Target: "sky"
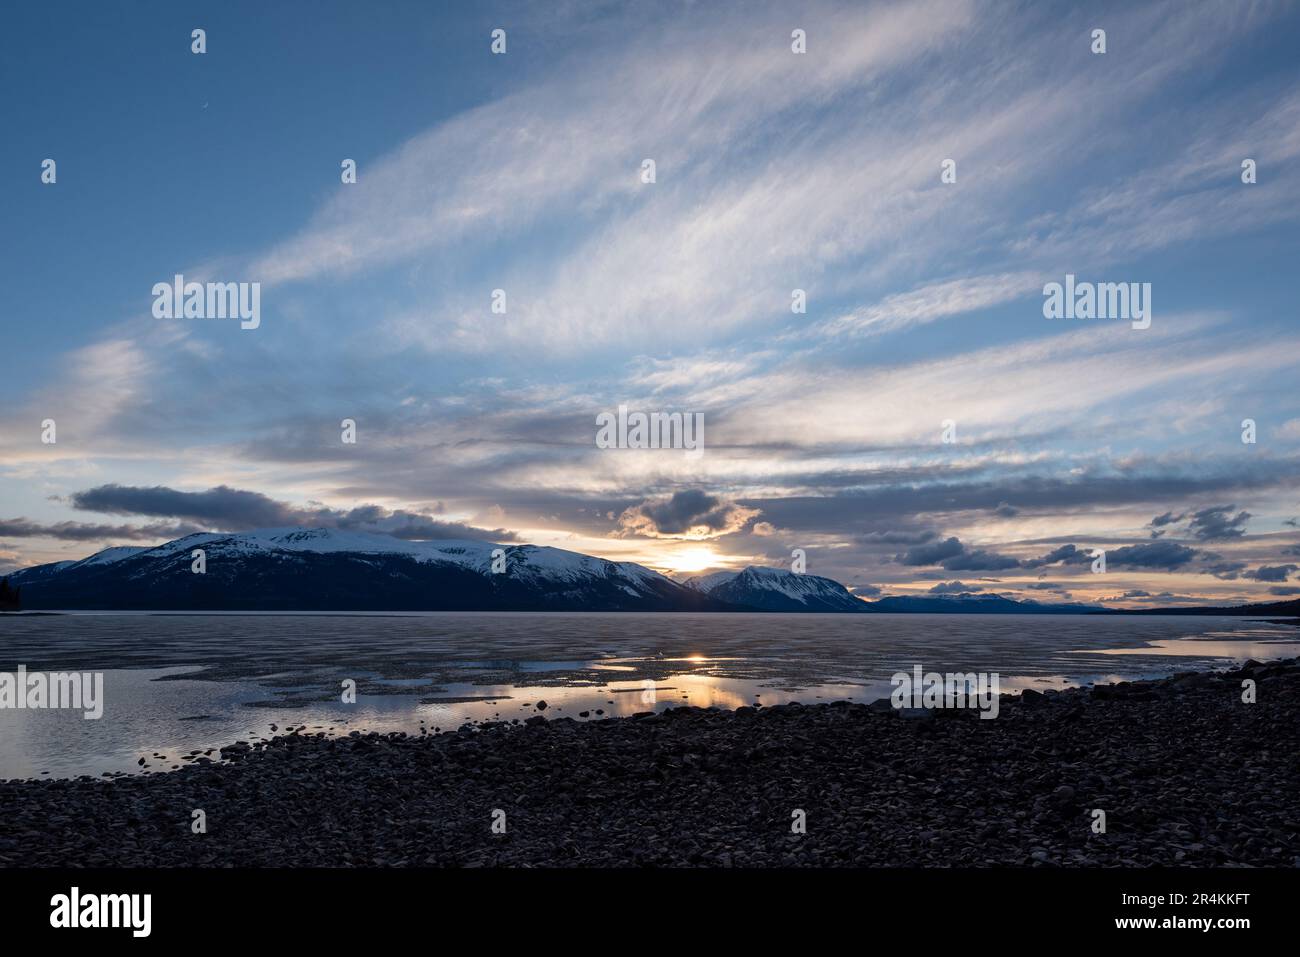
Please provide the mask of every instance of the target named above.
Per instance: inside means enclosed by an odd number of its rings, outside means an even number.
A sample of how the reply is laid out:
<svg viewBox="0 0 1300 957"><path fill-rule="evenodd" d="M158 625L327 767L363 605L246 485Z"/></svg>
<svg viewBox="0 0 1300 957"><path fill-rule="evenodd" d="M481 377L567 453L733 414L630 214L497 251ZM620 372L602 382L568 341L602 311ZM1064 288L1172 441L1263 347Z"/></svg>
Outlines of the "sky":
<svg viewBox="0 0 1300 957"><path fill-rule="evenodd" d="M83 556L108 545L160 543L193 531L297 525L345 527L412 538L475 538L549 545L647 565L674 576L803 561L863 596L971 591L1132 607L1300 597L1300 326L1295 285L1300 241L1300 6L1280 3L665 3L264 3L8 4L0 16L0 289L0 571ZM1046 317L1044 287L1070 277L1149 288L1150 322ZM155 284L259 283L259 322L157 316ZM602 448L596 418L619 409L703 416L700 448Z"/></svg>

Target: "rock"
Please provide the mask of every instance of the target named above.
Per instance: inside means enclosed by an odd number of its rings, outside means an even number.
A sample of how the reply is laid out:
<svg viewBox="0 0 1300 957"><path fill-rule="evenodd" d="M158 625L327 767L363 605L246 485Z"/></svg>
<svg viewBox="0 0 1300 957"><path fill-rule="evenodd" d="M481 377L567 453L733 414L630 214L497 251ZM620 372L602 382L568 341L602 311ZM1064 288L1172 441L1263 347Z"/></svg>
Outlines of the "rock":
<svg viewBox="0 0 1300 957"><path fill-rule="evenodd" d="M1074 788L1067 785L1063 785L1056 788L1051 795L1051 799L1059 805L1069 804L1075 800L1076 792Z"/></svg>
<svg viewBox="0 0 1300 957"><path fill-rule="evenodd" d="M164 770L144 756L135 775L0 781L0 860L21 844L25 866L271 867L382 866L499 867L837 866L1060 867L1293 867L1300 859L1300 837L1294 827L1296 728L1300 727L1300 670L1265 664L1277 685L1266 706L1242 707L1229 679L1140 682L1108 699L1086 689L1060 691L1030 713L1008 703L1008 720L950 723L934 709L917 709L900 722L877 720L872 706L818 704L737 710L678 708L628 719L548 720L539 713L464 727L459 733L422 736L364 730L338 737L284 734L269 741L239 741L218 749L224 762ZM221 825L199 840L177 839L187 825L182 810L219 807ZM1109 810L1111 833L1091 834L1086 810L1094 801ZM815 826L806 837L788 834L790 809L804 807ZM488 818L495 808L512 809L508 833L492 835Z"/></svg>

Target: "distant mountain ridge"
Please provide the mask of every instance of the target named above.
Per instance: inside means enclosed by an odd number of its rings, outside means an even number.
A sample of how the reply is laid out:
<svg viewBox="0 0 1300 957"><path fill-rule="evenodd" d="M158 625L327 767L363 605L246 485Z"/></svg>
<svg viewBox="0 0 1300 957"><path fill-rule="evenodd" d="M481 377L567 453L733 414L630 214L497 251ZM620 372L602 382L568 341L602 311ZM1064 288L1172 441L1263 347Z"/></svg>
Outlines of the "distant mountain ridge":
<svg viewBox="0 0 1300 957"><path fill-rule="evenodd" d="M1103 609L1102 613L1107 614L1220 616L1300 616L1300 599L1292 599L1286 601L1255 603L1231 606L1183 606L1179 607L1131 610L1111 609Z"/></svg>
<svg viewBox="0 0 1300 957"><path fill-rule="evenodd" d="M872 603L873 609L880 612L913 613L1010 614L1090 614L1103 610L1101 606L1076 603L1049 603L1012 599L998 594L962 592L954 594L887 596Z"/></svg>
<svg viewBox="0 0 1300 957"><path fill-rule="evenodd" d="M154 547L114 546L77 561L62 561L23 569L4 576L20 592L25 610L392 611L707 611L807 613L1300 615L1300 600L1234 607L1122 610L1075 603L1043 603L986 593L890 596L868 602L830 578L757 565L678 581L632 562L615 562L557 548L466 540L407 541L384 535L330 528L271 528L242 533L197 533ZM191 572L193 550L205 551L206 573Z"/></svg>
<svg viewBox="0 0 1300 957"><path fill-rule="evenodd" d="M738 572L721 572L689 579L684 583L687 587L728 603L763 611L830 612L862 612L871 610L867 603L854 596L841 584L828 578L778 569L751 565Z"/></svg>

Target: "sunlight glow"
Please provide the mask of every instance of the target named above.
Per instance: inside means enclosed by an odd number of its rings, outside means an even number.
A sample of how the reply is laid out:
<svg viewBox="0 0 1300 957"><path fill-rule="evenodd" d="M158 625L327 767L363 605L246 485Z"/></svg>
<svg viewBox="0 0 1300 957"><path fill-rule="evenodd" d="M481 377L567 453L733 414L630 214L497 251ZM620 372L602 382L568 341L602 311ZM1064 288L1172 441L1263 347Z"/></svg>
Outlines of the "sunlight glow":
<svg viewBox="0 0 1300 957"><path fill-rule="evenodd" d="M668 552L658 557L658 563L664 567L674 572L698 572L718 564L720 556L711 546L703 545L685 547Z"/></svg>

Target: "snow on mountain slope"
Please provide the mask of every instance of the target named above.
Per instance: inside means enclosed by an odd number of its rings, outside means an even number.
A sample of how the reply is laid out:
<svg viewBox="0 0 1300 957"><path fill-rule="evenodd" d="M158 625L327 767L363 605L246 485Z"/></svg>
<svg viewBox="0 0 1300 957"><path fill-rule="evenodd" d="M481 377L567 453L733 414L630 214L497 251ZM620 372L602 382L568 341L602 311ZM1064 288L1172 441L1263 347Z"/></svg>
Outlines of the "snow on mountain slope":
<svg viewBox="0 0 1300 957"><path fill-rule="evenodd" d="M697 576L686 579L681 583L686 586L707 594L718 586L736 578L741 573L736 571L720 571L705 575Z"/></svg>
<svg viewBox="0 0 1300 957"><path fill-rule="evenodd" d="M779 569L751 565L738 572L720 572L689 579L683 584L702 593L726 602L771 611L837 611L860 612L869 610L869 606L849 593L840 583L826 578Z"/></svg>
<svg viewBox="0 0 1300 957"><path fill-rule="evenodd" d="M150 549L111 549L40 577L40 587L23 596L28 607L99 608L219 608L492 610L689 610L721 609L719 603L638 564L610 561L557 548L466 540L407 541L379 534L329 528L271 528L242 533L197 533ZM200 576L191 570L193 550L203 549L206 569ZM498 551L505 564L494 569L493 553Z"/></svg>
<svg viewBox="0 0 1300 957"><path fill-rule="evenodd" d="M113 546L81 560L50 563L8 573L11 584L22 587L25 609L350 610L689 611L1004 613L1082 613L1099 609L1074 603L1042 605L994 594L904 595L863 602L833 579L759 566L698 576L680 584L642 565L612 561L552 547L460 540L407 541L379 534L328 528L271 528L242 533L196 533L153 548ZM192 572L192 551L200 547L206 554L205 574ZM502 549L505 572L494 573L492 552Z"/></svg>
<svg viewBox="0 0 1300 957"><path fill-rule="evenodd" d="M314 528L310 529L289 527L260 529L241 533L198 533L183 537L149 550L152 555L166 555L197 548L218 545L229 554L254 554L275 551L310 552L315 553L348 552L363 554L383 554L406 555L417 559L428 554L429 546L446 546L452 548L466 545L485 548L488 553L496 546L486 542L412 542L385 535L328 528Z"/></svg>
<svg viewBox="0 0 1300 957"><path fill-rule="evenodd" d="M66 560L57 562L31 566L9 573L0 577L7 577L12 585L21 585L30 581L37 581L50 578L78 563L72 560Z"/></svg>
<svg viewBox="0 0 1300 957"><path fill-rule="evenodd" d="M71 568L109 564L119 561L148 550L145 546L111 546L79 561L67 563L64 567Z"/></svg>
<svg viewBox="0 0 1300 957"><path fill-rule="evenodd" d="M1049 614L1072 614L1092 612L1101 610L1101 606L1068 602L1041 603L994 593L977 593L963 592L958 594L912 595L886 596L873 603L874 610L881 612L904 613L1008 614L1040 613Z"/></svg>
<svg viewBox="0 0 1300 957"><path fill-rule="evenodd" d="M145 546L111 546L80 560L68 560L24 568L9 575L14 584L20 584L25 581L34 581L48 578L67 570L112 564L148 550Z"/></svg>
<svg viewBox="0 0 1300 957"><path fill-rule="evenodd" d="M165 556L198 548L234 556L282 552L325 554L341 553L406 557L418 562L456 564L484 574L490 574L494 550L503 549L507 571L560 580L576 580L586 576L618 574L637 582L672 580L650 569L632 563L614 562L547 546L501 544L477 540L404 540L380 534L329 528L271 528L236 534L202 533L185 537L148 551L149 555Z"/></svg>

